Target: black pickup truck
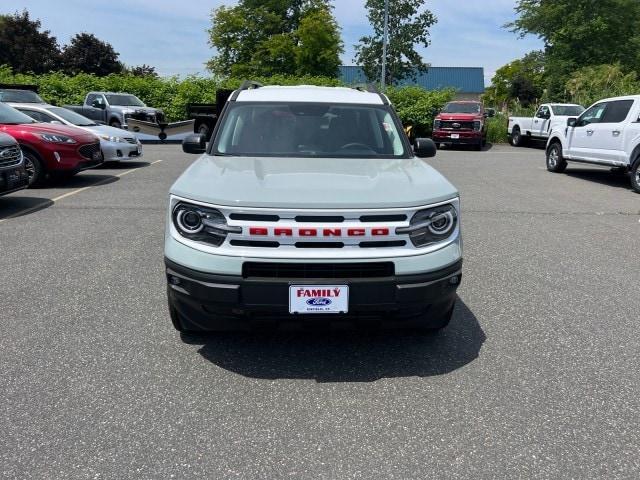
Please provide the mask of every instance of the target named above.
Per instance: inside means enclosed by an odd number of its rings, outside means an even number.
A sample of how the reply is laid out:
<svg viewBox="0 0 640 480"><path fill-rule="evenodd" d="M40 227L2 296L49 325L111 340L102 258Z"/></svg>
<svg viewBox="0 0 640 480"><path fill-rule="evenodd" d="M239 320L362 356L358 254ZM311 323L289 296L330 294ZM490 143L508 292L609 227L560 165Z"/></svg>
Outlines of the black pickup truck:
<svg viewBox="0 0 640 480"><path fill-rule="evenodd" d="M214 128L221 113L222 109L233 90L220 89L216 93L216 104L198 103L190 103L186 105L188 119L194 119L194 133L198 133L204 135L207 141L209 141L213 132Z"/></svg>

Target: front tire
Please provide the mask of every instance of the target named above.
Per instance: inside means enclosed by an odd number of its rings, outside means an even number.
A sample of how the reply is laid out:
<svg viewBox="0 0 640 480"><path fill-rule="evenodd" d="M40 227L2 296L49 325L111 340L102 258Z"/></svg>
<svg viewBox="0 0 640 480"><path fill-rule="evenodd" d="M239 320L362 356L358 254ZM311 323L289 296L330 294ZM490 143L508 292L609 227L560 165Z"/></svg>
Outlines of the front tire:
<svg viewBox="0 0 640 480"><path fill-rule="evenodd" d="M39 186L43 183L46 176L42 163L38 157L30 152L23 152L25 167L28 177L28 186L31 187Z"/></svg>
<svg viewBox="0 0 640 480"><path fill-rule="evenodd" d="M510 138L510 142L512 146L516 147L520 147L524 145L525 140L519 128L520 127L514 127L511 134Z"/></svg>
<svg viewBox="0 0 640 480"><path fill-rule="evenodd" d="M640 160L638 160L631 169L630 173L630 177L631 185L633 189L636 193L640 193Z"/></svg>
<svg viewBox="0 0 640 480"><path fill-rule="evenodd" d="M546 154L546 162L547 170L551 172L558 173L564 172L567 166L567 163L562 154L562 145L558 142L553 142L548 148Z"/></svg>

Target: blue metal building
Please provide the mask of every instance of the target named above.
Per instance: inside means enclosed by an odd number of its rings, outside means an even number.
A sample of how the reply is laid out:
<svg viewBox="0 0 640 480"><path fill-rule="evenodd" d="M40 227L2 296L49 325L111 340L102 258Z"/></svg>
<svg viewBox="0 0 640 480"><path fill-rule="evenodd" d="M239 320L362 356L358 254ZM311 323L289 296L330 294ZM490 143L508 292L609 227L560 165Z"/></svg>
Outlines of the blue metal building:
<svg viewBox="0 0 640 480"><path fill-rule="evenodd" d="M400 82L400 85L417 85L429 90L434 90L446 88L454 88L457 92L457 99L478 99L484 92L484 69L481 67L429 67L427 73L418 75L415 81L410 79ZM368 82L361 66L341 66L339 71L340 79L347 84L363 83Z"/></svg>

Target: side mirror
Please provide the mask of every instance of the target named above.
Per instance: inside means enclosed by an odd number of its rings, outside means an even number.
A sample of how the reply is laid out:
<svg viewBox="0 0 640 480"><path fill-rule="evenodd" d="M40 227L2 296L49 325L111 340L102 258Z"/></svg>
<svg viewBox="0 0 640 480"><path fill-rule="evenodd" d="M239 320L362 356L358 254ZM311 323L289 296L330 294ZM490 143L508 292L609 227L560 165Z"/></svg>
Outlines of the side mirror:
<svg viewBox="0 0 640 480"><path fill-rule="evenodd" d="M188 136L183 140L182 145L183 152L191 154L200 154L205 153L206 149L206 139L204 135L200 134L193 134Z"/></svg>
<svg viewBox="0 0 640 480"><path fill-rule="evenodd" d="M428 158L435 157L437 152L436 146L432 139L426 138L416 138L414 146L414 152L417 157L422 158Z"/></svg>
<svg viewBox="0 0 640 480"><path fill-rule="evenodd" d="M489 108L488 111L488 116L491 117L495 117L496 114L496 110L493 108Z"/></svg>
<svg viewBox="0 0 640 480"><path fill-rule="evenodd" d="M570 127L575 127L577 124L577 118L573 117L571 117L567 119L567 126Z"/></svg>
<svg viewBox="0 0 640 480"><path fill-rule="evenodd" d="M103 104L97 100L94 100L91 106L94 108L103 109L105 108L104 104Z"/></svg>

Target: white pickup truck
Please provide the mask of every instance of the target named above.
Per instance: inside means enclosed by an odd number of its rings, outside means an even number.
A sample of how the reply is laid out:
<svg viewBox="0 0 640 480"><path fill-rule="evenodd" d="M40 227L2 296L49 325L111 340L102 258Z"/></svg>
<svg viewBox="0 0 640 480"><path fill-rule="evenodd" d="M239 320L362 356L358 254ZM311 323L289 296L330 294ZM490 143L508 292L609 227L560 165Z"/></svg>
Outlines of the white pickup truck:
<svg viewBox="0 0 640 480"><path fill-rule="evenodd" d="M630 172L631 187L640 194L640 95L604 99L596 103L578 117L569 118L564 126L557 125L552 131L548 141L546 155L547 169L552 172L560 173L566 169L568 161L593 164Z"/></svg>
<svg viewBox="0 0 640 480"><path fill-rule="evenodd" d="M550 133L555 125L566 125L566 118L579 116L585 109L581 106L576 104L551 104L547 103L540 106L533 117L509 117L508 122L508 134L511 145L516 146L522 146L530 139L548 139Z"/></svg>

